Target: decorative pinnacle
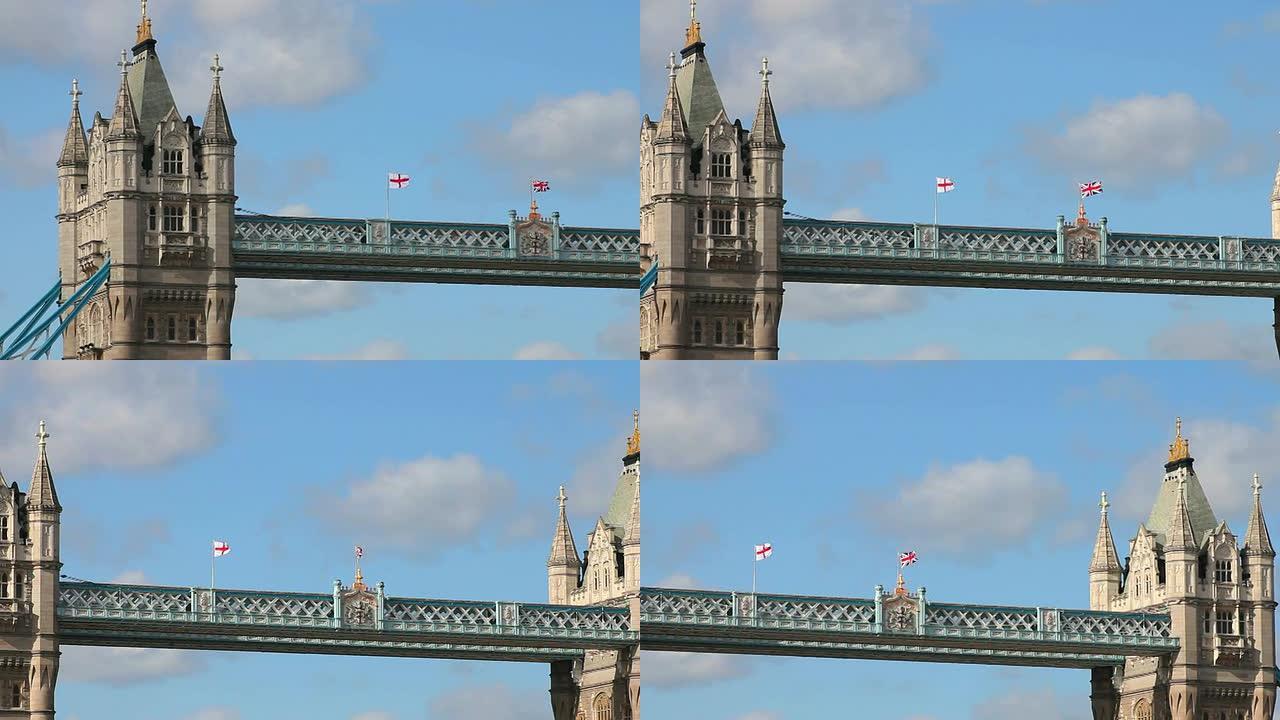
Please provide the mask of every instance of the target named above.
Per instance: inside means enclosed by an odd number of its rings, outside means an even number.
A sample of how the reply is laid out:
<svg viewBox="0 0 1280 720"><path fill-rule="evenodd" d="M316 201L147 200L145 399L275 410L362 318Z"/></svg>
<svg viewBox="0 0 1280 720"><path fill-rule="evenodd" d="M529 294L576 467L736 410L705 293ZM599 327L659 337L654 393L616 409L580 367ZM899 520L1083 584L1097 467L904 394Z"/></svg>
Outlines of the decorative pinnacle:
<svg viewBox="0 0 1280 720"><path fill-rule="evenodd" d="M560 509L564 510L566 506L567 496L565 492L565 488L562 484L559 488L558 496L557 497Z"/></svg>
<svg viewBox="0 0 1280 720"><path fill-rule="evenodd" d="M1108 509L1111 505L1107 498L1107 494L1104 490L1101 494L1101 500L1099 504L1101 511L1101 515L1105 518L1108 513Z"/></svg>
<svg viewBox="0 0 1280 720"><path fill-rule="evenodd" d="M1252 485L1253 491L1255 498L1259 497L1262 486L1259 474L1255 473L1253 476L1253 481Z"/></svg>
<svg viewBox="0 0 1280 720"><path fill-rule="evenodd" d="M674 82L676 75L676 68L677 66L675 58L675 53L671 52L669 58L669 62L668 66L669 72L669 79Z"/></svg>
<svg viewBox="0 0 1280 720"><path fill-rule="evenodd" d="M769 77L773 74L769 67L769 61L767 57L762 57L762 70L759 72L762 77L762 87L767 89L769 86Z"/></svg>
<svg viewBox="0 0 1280 720"><path fill-rule="evenodd" d="M40 420L39 429L36 437L38 441L38 445L42 450L46 447L46 443L49 436L46 430L46 424L44 420Z"/></svg>
<svg viewBox="0 0 1280 720"><path fill-rule="evenodd" d="M127 54L127 50L121 50L120 59L118 65L121 69L121 75L126 75L129 66Z"/></svg>
<svg viewBox="0 0 1280 720"><path fill-rule="evenodd" d="M137 28L137 40L136 44L141 44L146 41L153 40L151 20L148 15L148 0L141 0L141 20Z"/></svg>
<svg viewBox="0 0 1280 720"><path fill-rule="evenodd" d="M638 409L633 412L633 432L627 442L627 455L633 455L640 452L640 439L639 416Z"/></svg>
<svg viewBox="0 0 1280 720"><path fill-rule="evenodd" d="M221 66L219 54L215 54L213 60L213 65L209 68L213 73L215 83L219 83L221 74L225 68Z"/></svg>
<svg viewBox="0 0 1280 720"><path fill-rule="evenodd" d="M686 46L691 46L701 42L700 25L697 19L696 12L697 0L690 0L690 24L686 31Z"/></svg>
<svg viewBox="0 0 1280 720"><path fill-rule="evenodd" d="M79 98L84 94L79 90L78 79L73 79L72 88L69 94L73 99L73 108L78 108L79 104Z"/></svg>
<svg viewBox="0 0 1280 720"><path fill-rule="evenodd" d="M1169 458L1169 462L1174 462L1189 459L1189 442L1182 434L1182 419L1178 417L1175 424L1176 432L1176 436L1174 442L1170 445Z"/></svg>

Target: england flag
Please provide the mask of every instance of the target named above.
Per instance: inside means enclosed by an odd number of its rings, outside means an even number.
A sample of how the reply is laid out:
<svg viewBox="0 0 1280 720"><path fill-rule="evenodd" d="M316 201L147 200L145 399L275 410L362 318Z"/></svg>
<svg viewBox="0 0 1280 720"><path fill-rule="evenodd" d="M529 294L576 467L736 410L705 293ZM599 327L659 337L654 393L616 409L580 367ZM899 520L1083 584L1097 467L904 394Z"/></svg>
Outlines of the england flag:
<svg viewBox="0 0 1280 720"><path fill-rule="evenodd" d="M769 543L760 544L755 546L755 558L757 562L770 557L773 551L772 545Z"/></svg>
<svg viewBox="0 0 1280 720"><path fill-rule="evenodd" d="M936 178L937 193L940 194L951 192L955 190L956 186L954 181L951 178L941 177Z"/></svg>
<svg viewBox="0 0 1280 720"><path fill-rule="evenodd" d="M216 558L224 556L230 552L231 548L226 542L216 540L212 542L213 556Z"/></svg>
<svg viewBox="0 0 1280 720"><path fill-rule="evenodd" d="M389 189L403 189L409 185L410 181L410 177L401 173L389 173L388 177Z"/></svg>

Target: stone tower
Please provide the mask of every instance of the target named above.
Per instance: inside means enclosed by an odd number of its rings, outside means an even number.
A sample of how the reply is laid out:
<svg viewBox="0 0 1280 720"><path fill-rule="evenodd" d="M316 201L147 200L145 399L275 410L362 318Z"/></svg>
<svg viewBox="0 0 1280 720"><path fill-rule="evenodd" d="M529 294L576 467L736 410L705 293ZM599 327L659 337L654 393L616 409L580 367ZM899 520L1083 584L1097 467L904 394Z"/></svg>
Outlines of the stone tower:
<svg viewBox="0 0 1280 720"><path fill-rule="evenodd" d="M64 358L100 359L230 359L230 327L235 290L231 254L235 202L234 181L235 144L220 85L221 65L214 56L212 90L203 128L180 116L156 51L145 0L132 56L122 52L120 84L110 120L96 114L86 135L79 109L79 85L74 83L72 113L59 163L59 267L64 301L111 257L110 279L64 333Z"/></svg>
<svg viewBox="0 0 1280 720"><path fill-rule="evenodd" d="M730 121L709 66L696 10L696 0L691 0L691 17L680 59L671 56L665 105L657 123L645 116L641 131L641 254L643 270L658 262L658 281L641 302L641 357L647 359L776 359L783 290L779 262L783 215L783 144L770 94L768 59L763 60L761 92L752 129L748 132L739 121Z"/></svg>
<svg viewBox="0 0 1280 720"><path fill-rule="evenodd" d="M559 497L559 513L548 563L548 602L561 605L626 607L630 609L634 628L639 616L640 564L640 431L636 413L634 430L627 443L622 470L606 513L600 517L587 537L586 551L579 557L566 512L567 497L562 486ZM639 720L640 671L637 647L627 651L586 650L583 662L554 662L551 673L551 697L555 720Z"/></svg>
<svg viewBox="0 0 1280 720"><path fill-rule="evenodd" d="M17 483L8 484L0 473L0 719L52 720L54 716L54 697L60 654L56 628L56 606L60 569L60 518L61 510L46 453L47 435L43 421L37 434L38 452L28 493L21 492Z"/></svg>
<svg viewBox="0 0 1280 720"><path fill-rule="evenodd" d="M1187 439L1181 434L1181 419L1150 517L1138 527L1123 565L1116 556L1103 495L1101 522L1089 570L1091 608L1099 610L1169 612L1181 649L1174 658L1130 658L1119 671L1095 670L1092 696L1095 720L1272 720L1276 694L1276 669L1274 640L1274 551L1261 507L1259 477L1253 479L1253 504L1242 544L1224 522L1218 520L1196 475Z"/></svg>

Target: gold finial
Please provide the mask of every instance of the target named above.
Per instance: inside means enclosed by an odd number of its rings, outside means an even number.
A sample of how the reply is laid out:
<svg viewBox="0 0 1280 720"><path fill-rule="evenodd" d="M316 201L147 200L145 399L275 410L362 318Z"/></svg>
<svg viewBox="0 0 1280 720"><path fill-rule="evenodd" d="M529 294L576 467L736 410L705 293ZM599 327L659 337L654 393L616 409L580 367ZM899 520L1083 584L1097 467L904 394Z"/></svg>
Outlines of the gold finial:
<svg viewBox="0 0 1280 720"><path fill-rule="evenodd" d="M148 15L148 0L141 0L141 19L140 23L137 27L137 37L136 44L141 44L147 41L153 40L151 21Z"/></svg>
<svg viewBox="0 0 1280 720"><path fill-rule="evenodd" d="M1076 222L1077 226L1082 227L1086 227L1089 225L1089 221L1086 212L1084 203L1082 198L1079 204L1078 215Z"/></svg>
<svg viewBox="0 0 1280 720"><path fill-rule="evenodd" d="M696 12L697 0L690 0L690 24L686 31L686 47L688 47L702 42L700 31L700 23L697 19Z"/></svg>
<svg viewBox="0 0 1280 720"><path fill-rule="evenodd" d="M907 595L908 592L905 586L905 580L902 572L899 570L895 590L895 595L902 596Z"/></svg>
<svg viewBox="0 0 1280 720"><path fill-rule="evenodd" d="M1182 436L1182 419L1178 417L1175 424L1176 430L1176 436L1174 442L1170 445L1169 456L1169 463L1190 459L1188 439Z"/></svg>
<svg viewBox="0 0 1280 720"><path fill-rule="evenodd" d="M627 455L633 455L640 452L640 432L638 416L639 416L638 410L633 411L633 432L627 443Z"/></svg>
<svg viewBox="0 0 1280 720"><path fill-rule="evenodd" d="M529 212L528 219L532 221L538 221L541 217L536 200L531 200L531 207Z"/></svg>

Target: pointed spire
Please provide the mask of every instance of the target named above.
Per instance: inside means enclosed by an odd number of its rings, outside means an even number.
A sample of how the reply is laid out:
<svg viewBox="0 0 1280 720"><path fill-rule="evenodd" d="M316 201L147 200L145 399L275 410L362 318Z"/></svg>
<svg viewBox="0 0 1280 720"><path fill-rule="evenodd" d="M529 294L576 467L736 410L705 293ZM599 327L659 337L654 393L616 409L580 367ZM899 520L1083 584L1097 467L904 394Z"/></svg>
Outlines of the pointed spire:
<svg viewBox="0 0 1280 720"><path fill-rule="evenodd" d="M773 148L780 148L784 147L770 93L770 77L772 73L769 67L768 57L763 57L760 74L762 78L762 90L754 122L749 137L749 142L752 147Z"/></svg>
<svg viewBox="0 0 1280 720"><path fill-rule="evenodd" d="M690 0L690 23L686 30L686 47L690 47L697 44L702 43L700 22L697 19L697 0Z"/></svg>
<svg viewBox="0 0 1280 720"><path fill-rule="evenodd" d="M675 54L671 53L669 60L669 84L668 93L664 107L658 126L656 139L660 141L687 141L689 138L687 122L681 105L676 82L676 67Z"/></svg>
<svg viewBox="0 0 1280 720"><path fill-rule="evenodd" d="M1182 420L1179 416L1175 421L1176 435L1175 440L1170 446L1168 463L1170 464L1190 459L1189 446L1189 440L1182 435Z"/></svg>
<svg viewBox="0 0 1280 720"><path fill-rule="evenodd" d="M1113 537L1108 518L1108 509L1110 505L1107 499L1107 493L1102 491L1099 505L1101 512L1100 523L1089 568L1089 572L1100 571L1119 571L1121 568L1115 548Z"/></svg>
<svg viewBox="0 0 1280 720"><path fill-rule="evenodd" d="M119 66L121 70L121 81L107 135L107 140L118 139L141 139L138 119L128 81L128 72L129 64L126 51L122 50Z"/></svg>
<svg viewBox="0 0 1280 720"><path fill-rule="evenodd" d="M83 93L79 90L78 79L73 81L70 94L73 100L72 110L61 155L57 163L59 167L87 165L88 161L87 150L87 141L79 107L79 99Z"/></svg>
<svg viewBox="0 0 1280 720"><path fill-rule="evenodd" d="M1198 545L1186 502L1186 478L1179 478L1177 496L1170 524L1166 534L1165 550L1195 550Z"/></svg>
<svg viewBox="0 0 1280 720"><path fill-rule="evenodd" d="M28 508L35 510L52 510L58 512L62 510L58 500L52 474L47 460L47 440L49 436L45 423L42 419L39 426L39 430L36 436L38 441L38 455L33 472L32 479L28 495Z"/></svg>
<svg viewBox="0 0 1280 720"><path fill-rule="evenodd" d="M559 489L558 499L559 505L559 513L547 566L557 566L577 568L581 566L577 550L567 518L566 507L567 497L563 484Z"/></svg>
<svg viewBox="0 0 1280 720"><path fill-rule="evenodd" d="M639 414L638 409L633 412L633 434L628 438L626 455L629 456L640 453L640 437Z"/></svg>
<svg viewBox="0 0 1280 720"><path fill-rule="evenodd" d="M213 64L210 68L213 74L213 86L202 130L202 137L206 143L217 144L235 144L235 138L232 131L221 88L220 82L221 74L224 69L220 62L220 55L215 54Z"/></svg>
<svg viewBox="0 0 1280 720"><path fill-rule="evenodd" d="M1262 508L1260 499L1261 485L1260 476L1255 473L1253 477L1253 490L1254 500L1246 532L1244 546L1246 554L1258 555L1275 556L1275 551L1272 545Z"/></svg>
<svg viewBox="0 0 1280 720"><path fill-rule="evenodd" d="M141 0L141 20L137 27L136 41L135 45L141 45L149 41L154 41L152 30L152 24L148 14L148 0Z"/></svg>

